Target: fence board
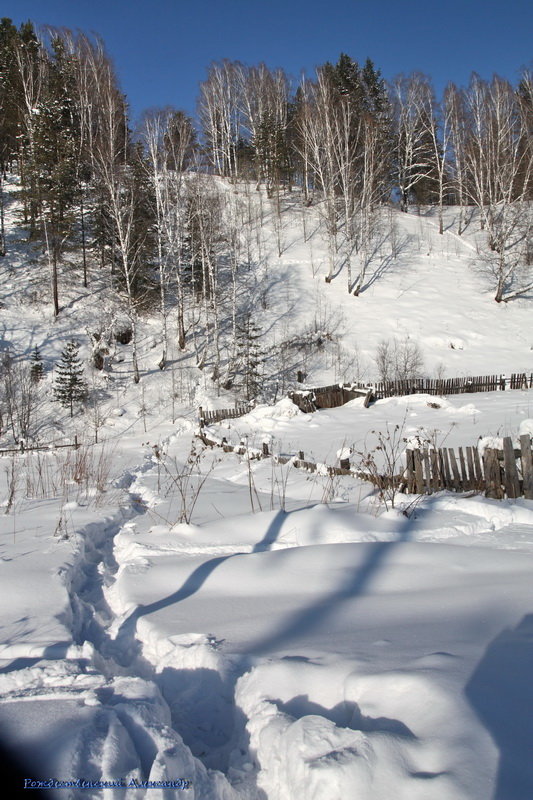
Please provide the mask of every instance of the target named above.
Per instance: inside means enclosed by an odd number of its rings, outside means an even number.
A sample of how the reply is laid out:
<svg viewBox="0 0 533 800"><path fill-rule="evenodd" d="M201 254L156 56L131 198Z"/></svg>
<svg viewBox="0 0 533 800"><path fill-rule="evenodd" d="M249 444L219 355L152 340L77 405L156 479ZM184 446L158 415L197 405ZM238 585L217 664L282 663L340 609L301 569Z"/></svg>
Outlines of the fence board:
<svg viewBox="0 0 533 800"><path fill-rule="evenodd" d="M518 473L517 469L514 449L511 437L504 437L503 442L504 468L504 484L507 497L512 498L517 498L521 494L520 489Z"/></svg>
<svg viewBox="0 0 533 800"><path fill-rule="evenodd" d="M471 488L476 489L477 487L477 478L473 458L473 447L466 447L466 455L469 474L469 479L471 486Z"/></svg>
<svg viewBox="0 0 533 800"><path fill-rule="evenodd" d="M501 499L503 496L501 481L501 474L499 462L496 450L492 448L486 448L483 458L486 487L486 496L495 499Z"/></svg>
<svg viewBox="0 0 533 800"><path fill-rule="evenodd" d="M430 452L430 458L432 470L432 489L435 491L439 491L442 483L441 479L440 462L438 457L438 453L434 448Z"/></svg>
<svg viewBox="0 0 533 800"><path fill-rule="evenodd" d="M484 480L483 471L481 465L479 454L477 447L473 448L473 457L475 470L476 480L476 488L480 490L484 488Z"/></svg>
<svg viewBox="0 0 533 800"><path fill-rule="evenodd" d="M423 449L422 453L422 457L424 468L424 474L425 478L426 490L429 494L432 492L431 467L428 451L427 449Z"/></svg>
<svg viewBox="0 0 533 800"><path fill-rule="evenodd" d="M464 491L470 488L470 484L468 476L467 467L466 469L465 459L462 447L459 447L458 450L459 459L461 474L461 480Z"/></svg>
<svg viewBox="0 0 533 800"><path fill-rule="evenodd" d="M460 491L461 487L461 483L454 450L452 448L448 448L448 452L450 464L452 475L453 486L456 491Z"/></svg>
<svg viewBox="0 0 533 800"><path fill-rule="evenodd" d="M406 460L407 482L407 493L414 493L414 487L415 483L414 478L414 458L412 450L406 450Z"/></svg>
<svg viewBox="0 0 533 800"><path fill-rule="evenodd" d="M439 460L442 465L442 473L444 477L444 484L443 488L447 489L451 489L452 485L447 451L446 447L439 450Z"/></svg>
<svg viewBox="0 0 533 800"><path fill-rule="evenodd" d="M414 461L416 493L423 494L425 490L422 463L420 450L417 449L413 451Z"/></svg>
<svg viewBox="0 0 533 800"><path fill-rule="evenodd" d="M533 472L532 445L531 438L528 434L520 435L522 473L523 479L523 494L526 499L533 499Z"/></svg>

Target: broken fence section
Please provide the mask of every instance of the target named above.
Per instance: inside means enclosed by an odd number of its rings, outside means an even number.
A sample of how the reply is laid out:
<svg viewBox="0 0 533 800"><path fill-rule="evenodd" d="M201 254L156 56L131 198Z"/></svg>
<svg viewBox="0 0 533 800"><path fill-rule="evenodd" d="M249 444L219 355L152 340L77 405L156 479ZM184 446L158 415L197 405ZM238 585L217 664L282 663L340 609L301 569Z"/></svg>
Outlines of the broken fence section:
<svg viewBox="0 0 533 800"><path fill-rule="evenodd" d="M45 452L51 452L55 450L64 448L79 449L81 445L76 434L74 438L74 442L66 443L62 442L56 443L49 443L38 445L28 445L23 439L18 443L18 447L13 447L4 449L0 449L0 456L10 455L11 454L21 454L38 451Z"/></svg>
<svg viewBox="0 0 533 800"><path fill-rule="evenodd" d="M503 391L507 389L533 389L533 374L513 373L509 376L499 375L465 377L442 379L426 378L380 382L372 385L362 383L340 384L290 392L288 396L303 412L310 413L321 409L338 407L358 397L365 397L365 408L374 400L416 394L425 394L439 396L480 392Z"/></svg>
<svg viewBox="0 0 533 800"><path fill-rule="evenodd" d="M366 407L374 396L374 389L367 384L359 383L353 383L349 384L339 384L306 390L289 392L288 396L304 413L310 413L322 409L339 407L352 400L361 397L365 397L365 405Z"/></svg>
<svg viewBox="0 0 533 800"><path fill-rule="evenodd" d="M207 446L223 448L224 452L248 456L253 459L275 458L278 463L285 464L291 461L294 467L311 472L319 472L329 476L347 475L373 483L380 490L395 488L402 493L415 494L431 494L444 490L456 492L484 492L487 497L496 499L524 497L533 500L533 459L531 435L527 434L520 436L520 448L515 450L511 437L503 438L503 449L486 448L481 458L477 447L406 449L406 467L400 475L381 475L355 469L347 459L340 460L340 466L333 466L306 460L304 452L300 451L297 455L280 454L276 455L270 452L268 443L264 442L261 450L249 447L244 439L239 445L230 445L224 437L221 442L211 438L201 428L198 435Z"/></svg>
<svg viewBox="0 0 533 800"><path fill-rule="evenodd" d="M481 459L477 447L425 449L406 449L406 469L401 488L409 494L429 494L443 490L460 492L471 491L484 492L487 497L498 499L523 497L533 500L533 473L532 442L529 434L520 435L520 449L515 449L511 437L503 438L503 449L486 448Z"/></svg>

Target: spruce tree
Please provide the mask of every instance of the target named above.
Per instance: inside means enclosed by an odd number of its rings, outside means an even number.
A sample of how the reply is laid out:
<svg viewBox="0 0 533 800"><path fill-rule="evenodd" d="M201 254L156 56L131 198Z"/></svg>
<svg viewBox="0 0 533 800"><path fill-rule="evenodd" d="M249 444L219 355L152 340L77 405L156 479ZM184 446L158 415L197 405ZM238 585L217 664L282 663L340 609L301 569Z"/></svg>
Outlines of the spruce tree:
<svg viewBox="0 0 533 800"><path fill-rule="evenodd" d="M259 345L261 330L253 320L251 313L246 312L236 329L237 361L241 378L240 383L247 400L254 400L259 394L262 387L262 366L264 358Z"/></svg>
<svg viewBox="0 0 533 800"><path fill-rule="evenodd" d="M67 344L62 353L60 361L57 366L57 371L54 384L54 391L55 399L65 407L70 407L70 415L73 416L73 410L74 402L84 401L88 394L88 387L84 375L83 366L78 357L79 346L74 340L70 340Z"/></svg>
<svg viewBox="0 0 533 800"><path fill-rule="evenodd" d="M44 377L44 367L40 351L37 345L36 345L33 352L31 357L30 374L31 379L33 383L38 384Z"/></svg>

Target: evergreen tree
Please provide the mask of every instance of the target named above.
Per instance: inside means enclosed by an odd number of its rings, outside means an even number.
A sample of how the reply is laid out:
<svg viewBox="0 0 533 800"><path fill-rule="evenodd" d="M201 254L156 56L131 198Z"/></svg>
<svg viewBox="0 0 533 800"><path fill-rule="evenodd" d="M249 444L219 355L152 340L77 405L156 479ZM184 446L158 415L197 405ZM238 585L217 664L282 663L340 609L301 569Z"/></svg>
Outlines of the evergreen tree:
<svg viewBox="0 0 533 800"><path fill-rule="evenodd" d="M51 43L52 56L48 58L46 81L34 126L34 145L29 163L38 189L40 212L41 235L46 245L52 268L52 285L55 316L59 313L58 283L58 263L61 259L65 242L72 233L74 224L74 209L77 204L80 191L80 130L79 111L76 101L75 76L76 58L68 49L64 40L57 35Z"/></svg>
<svg viewBox="0 0 533 800"><path fill-rule="evenodd" d="M36 345L32 354L31 359L30 371L30 375L32 382L38 384L42 379L43 381L45 375L44 371L44 367L40 351L37 345Z"/></svg>
<svg viewBox="0 0 533 800"><path fill-rule="evenodd" d="M156 200L153 186L149 179L149 166L140 146L139 142L132 148L130 164L125 185L129 207L126 211L130 227L128 260L131 265L131 286L134 298L138 302L142 302L146 297L151 285L151 269L154 265L156 260Z"/></svg>
<svg viewBox="0 0 533 800"><path fill-rule="evenodd" d="M9 18L1 18L0 23L0 170L4 172L8 164L18 150L18 136L20 129L20 94L17 79L17 74L15 58L15 49L19 43L17 30Z"/></svg>
<svg viewBox="0 0 533 800"><path fill-rule="evenodd" d="M252 400L259 395L262 384L261 366L264 360L259 344L261 333L260 328L253 322L251 313L247 312L236 329L237 360L241 386L244 391L247 400Z"/></svg>
<svg viewBox="0 0 533 800"><path fill-rule="evenodd" d="M274 185L279 185L282 179L290 178L290 162L286 132L286 121L280 121L272 111L266 111L262 116L257 127L256 135L252 139L251 144L253 148L257 165L257 171L261 179L265 181L268 197L272 197Z"/></svg>
<svg viewBox="0 0 533 800"><path fill-rule="evenodd" d="M54 384L54 391L55 399L65 407L70 407L70 415L73 416L73 410L74 402L84 401L88 394L88 387L84 375L83 367L78 357L79 346L75 341L71 340L67 344L62 353L60 362L57 367L57 372Z"/></svg>

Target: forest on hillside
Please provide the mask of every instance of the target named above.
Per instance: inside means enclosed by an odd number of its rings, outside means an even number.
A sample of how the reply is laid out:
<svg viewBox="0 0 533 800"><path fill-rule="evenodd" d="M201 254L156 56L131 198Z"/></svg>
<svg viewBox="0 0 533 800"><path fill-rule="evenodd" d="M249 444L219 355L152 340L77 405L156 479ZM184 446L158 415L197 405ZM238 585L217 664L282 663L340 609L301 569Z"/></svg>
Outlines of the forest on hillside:
<svg viewBox="0 0 533 800"><path fill-rule="evenodd" d="M160 315L163 346L160 369L167 364L169 335L181 350L201 327L217 381L223 364L228 385L237 348L252 362L257 333L248 312L239 306L240 278L252 269L255 252L254 229L264 221L263 195L275 228L288 202L302 209L305 237L305 209L317 210L327 245L327 283L343 271L349 293L360 297L385 208L434 207L440 234L444 231L443 208L448 205L458 206L455 233L461 236L473 215L487 236L483 257L497 303L513 299L533 289L533 74L525 71L516 86L497 76L486 82L474 73L467 88L449 84L438 101L429 78L422 74L400 75L387 86L378 68L368 59L363 65L345 54L317 68L314 76L293 84L283 70L225 60L211 65L200 90L196 120L174 107L147 111L134 130L128 117L128 104L102 40L63 29L38 32L30 21L17 28L6 17L0 21L0 253L6 254L5 213L6 181L17 179L21 204L20 229L27 241L40 247L47 270L54 316L61 313L66 254L77 254L83 287L90 289L93 281L105 282L130 324L134 381L140 380L135 344L138 319L148 308ZM223 331L235 350L223 354ZM168 330L169 308L177 325Z"/></svg>

